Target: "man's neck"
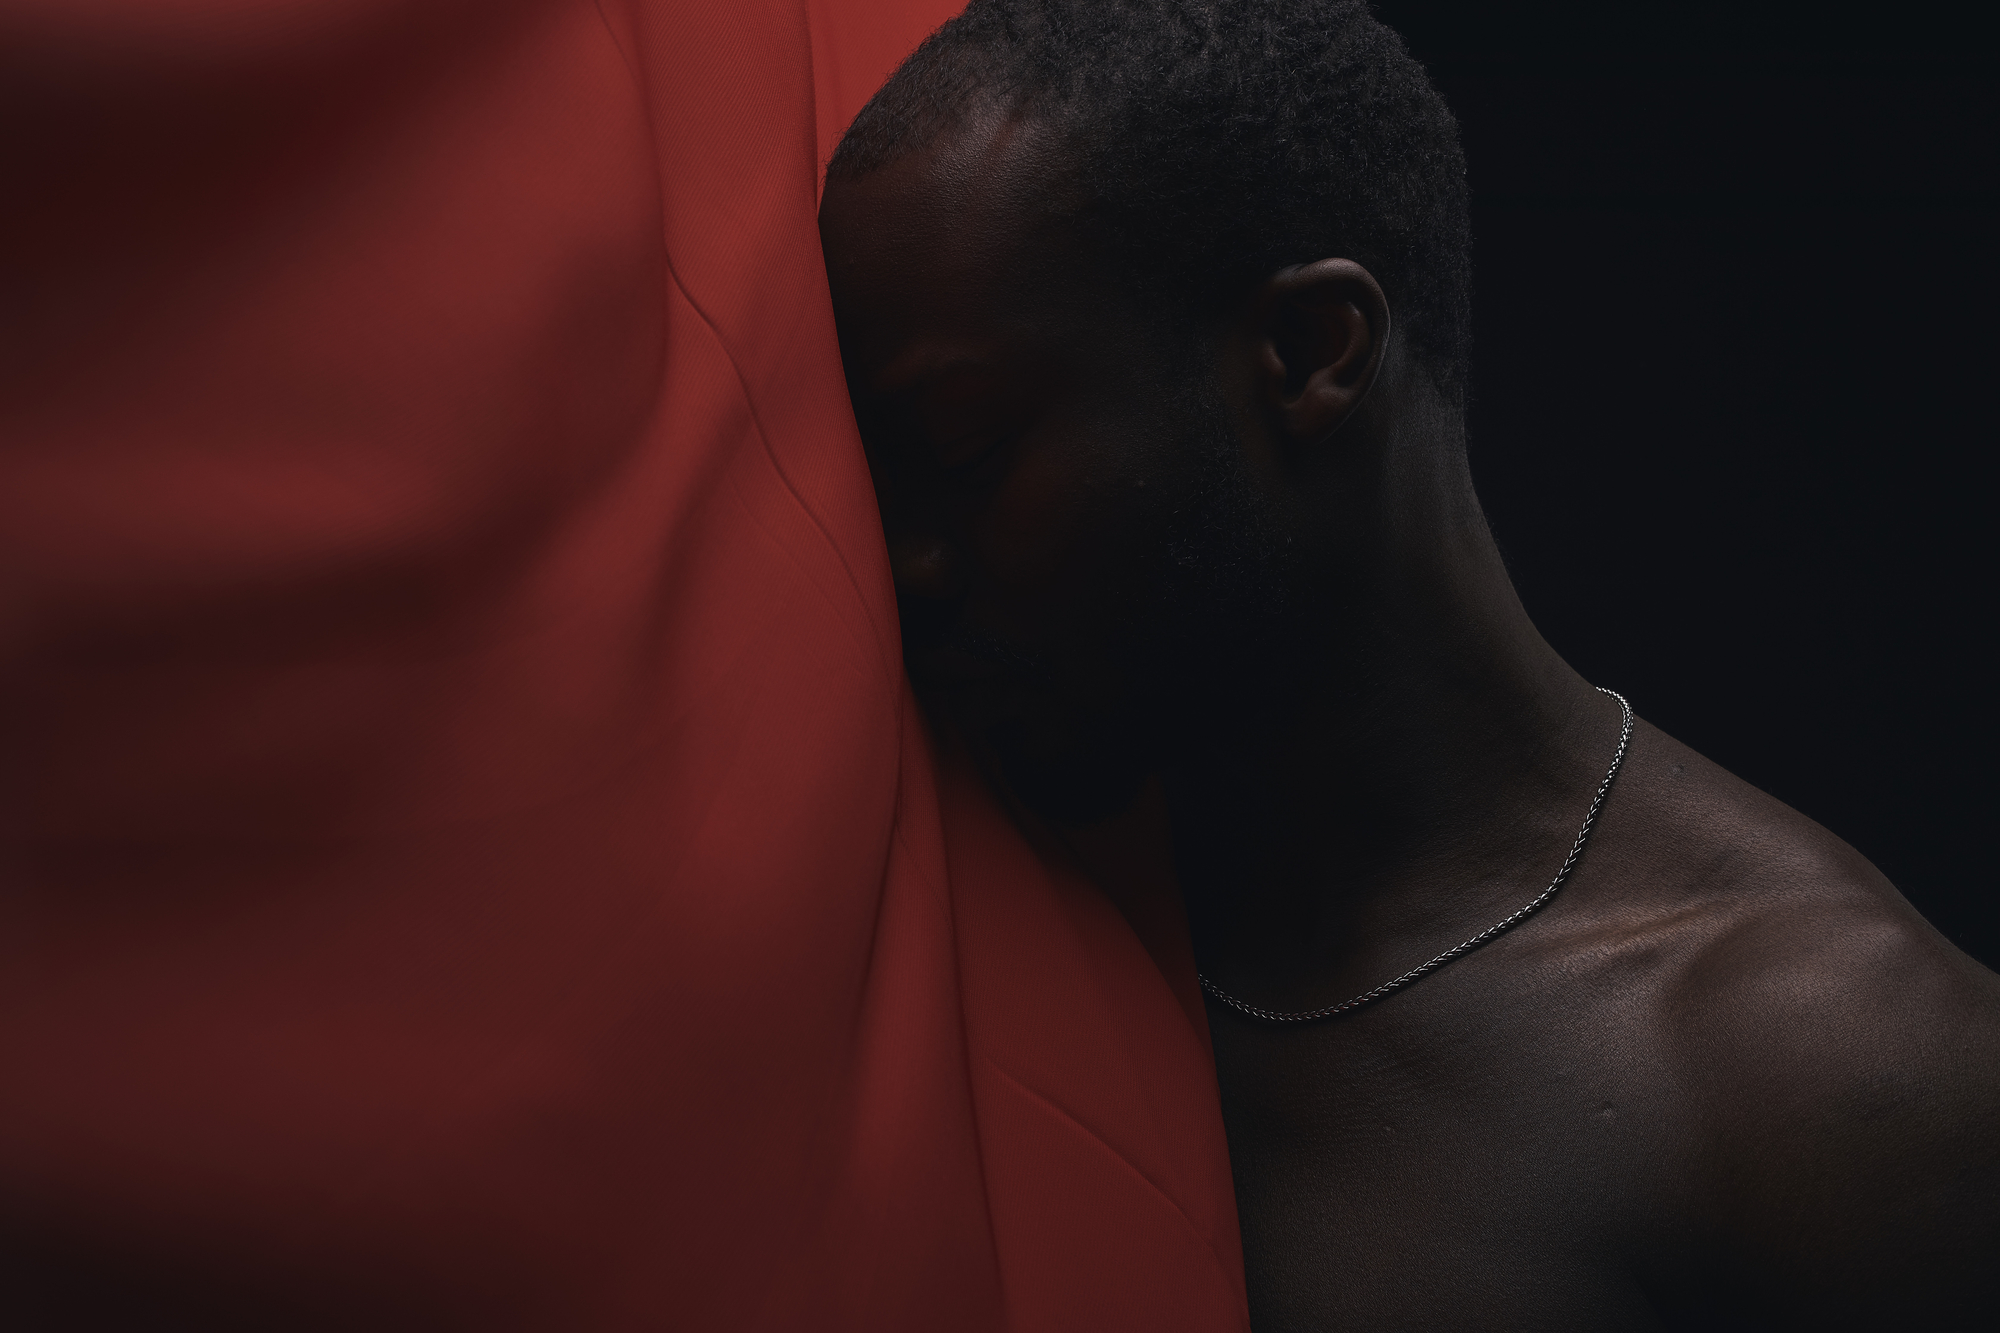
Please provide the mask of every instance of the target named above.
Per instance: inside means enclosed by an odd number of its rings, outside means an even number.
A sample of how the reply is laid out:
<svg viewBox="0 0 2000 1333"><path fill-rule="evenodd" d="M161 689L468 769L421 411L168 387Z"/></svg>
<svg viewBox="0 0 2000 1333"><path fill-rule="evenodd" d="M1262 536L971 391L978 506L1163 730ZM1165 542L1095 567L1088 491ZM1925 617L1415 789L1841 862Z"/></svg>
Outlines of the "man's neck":
<svg viewBox="0 0 2000 1333"><path fill-rule="evenodd" d="M1414 480L1424 494L1402 497L1383 545L1389 553L1365 594L1364 628L1348 623L1331 659L1345 663L1221 728L1223 739L1171 775L1168 787L1178 865L1202 969L1227 988L1280 1008L1310 1008L1364 991L1498 920L1539 889L1560 862L1616 741L1616 708L1563 662L1532 627L1511 585L1460 466Z"/></svg>

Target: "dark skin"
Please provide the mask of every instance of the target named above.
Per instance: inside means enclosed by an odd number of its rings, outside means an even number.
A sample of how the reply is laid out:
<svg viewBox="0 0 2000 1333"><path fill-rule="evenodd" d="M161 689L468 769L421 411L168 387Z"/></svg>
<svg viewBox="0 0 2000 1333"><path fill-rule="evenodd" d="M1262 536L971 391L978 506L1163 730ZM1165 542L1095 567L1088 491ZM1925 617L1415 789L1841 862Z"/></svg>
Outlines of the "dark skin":
<svg viewBox="0 0 2000 1333"><path fill-rule="evenodd" d="M942 724L962 736L1033 819L1081 824L1113 814L1158 778L1201 969L1230 993L1275 1010L1311 1009L1361 993L1490 925L1539 893L1562 858L1616 745L1620 712L1555 655L1523 613L1471 493L1457 414L1396 328L1388 296L1363 264L1334 255L1262 275L1185 340L1117 288L1065 216L1067 179L1056 135L998 111L975 118L935 147L827 189L821 223L848 374L883 506L913 679ZM1831 835L1641 721L1586 858L1545 912L1388 1000L1323 1023L1271 1027L1210 1003L1210 1022L1237 1185L1253 1323L1258 1329L1986 1327L2000 1292L2000 981L1942 940L1866 861Z"/></svg>

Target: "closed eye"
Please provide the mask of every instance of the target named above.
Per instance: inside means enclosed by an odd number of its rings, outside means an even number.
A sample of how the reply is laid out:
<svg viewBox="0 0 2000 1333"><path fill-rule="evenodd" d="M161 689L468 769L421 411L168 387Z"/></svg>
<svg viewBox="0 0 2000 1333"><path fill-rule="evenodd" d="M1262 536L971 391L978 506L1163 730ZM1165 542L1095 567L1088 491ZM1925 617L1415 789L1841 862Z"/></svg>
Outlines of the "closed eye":
<svg viewBox="0 0 2000 1333"><path fill-rule="evenodd" d="M964 485L980 481L993 465L1004 461L1010 447L1022 437L1023 431L1009 431L970 437L959 443L938 451L941 462L937 470L939 476L954 483Z"/></svg>

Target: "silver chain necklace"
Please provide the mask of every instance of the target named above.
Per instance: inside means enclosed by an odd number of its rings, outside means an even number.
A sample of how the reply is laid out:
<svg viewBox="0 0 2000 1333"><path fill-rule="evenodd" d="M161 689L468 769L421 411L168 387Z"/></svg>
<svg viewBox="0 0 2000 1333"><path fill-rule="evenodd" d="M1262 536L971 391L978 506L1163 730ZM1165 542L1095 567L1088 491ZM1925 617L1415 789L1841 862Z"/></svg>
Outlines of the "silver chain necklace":
<svg viewBox="0 0 2000 1333"><path fill-rule="evenodd" d="M1619 704L1623 715L1620 740L1610 766L1595 794L1581 828L1553 880L1541 894L1498 923L1403 974L1343 1003L1307 1011L1291 1012L1275 1011L1252 1005L1225 993L1204 975L1197 974L1202 989L1210 997L1250 1017L1272 1023L1300 1023L1329 1018L1353 1010L1397 992L1453 960L1480 947L1515 926L1544 906L1562 887L1580 859L1610 789L1625 756L1634 726L1634 714L1627 699L1616 691L1596 687Z"/></svg>

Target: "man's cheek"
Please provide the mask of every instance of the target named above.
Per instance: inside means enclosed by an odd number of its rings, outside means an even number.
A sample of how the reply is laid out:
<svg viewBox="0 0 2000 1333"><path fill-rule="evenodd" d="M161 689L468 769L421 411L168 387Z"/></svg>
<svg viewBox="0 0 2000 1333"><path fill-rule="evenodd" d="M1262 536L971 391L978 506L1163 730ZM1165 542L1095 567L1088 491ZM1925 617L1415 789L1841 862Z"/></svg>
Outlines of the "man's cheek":
<svg viewBox="0 0 2000 1333"><path fill-rule="evenodd" d="M1078 440L1052 429L1028 433L1013 448L1008 468L991 495L977 525L997 579L1022 589L1044 592L1062 583L1083 580L1111 553L1129 546L1130 506L1121 503L1124 488L1108 478L1101 448L1093 440Z"/></svg>

